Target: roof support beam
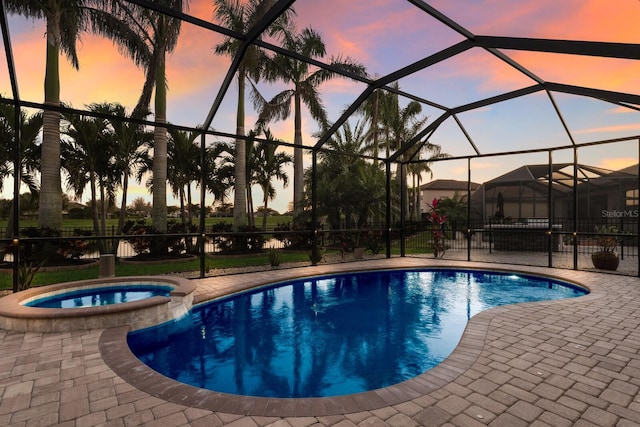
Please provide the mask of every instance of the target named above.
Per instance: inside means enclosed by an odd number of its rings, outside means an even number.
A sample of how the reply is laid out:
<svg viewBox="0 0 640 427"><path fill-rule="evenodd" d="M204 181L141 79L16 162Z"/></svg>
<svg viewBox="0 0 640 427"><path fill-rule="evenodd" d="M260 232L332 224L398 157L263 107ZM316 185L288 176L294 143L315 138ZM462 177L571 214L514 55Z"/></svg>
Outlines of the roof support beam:
<svg viewBox="0 0 640 427"><path fill-rule="evenodd" d="M439 11L433 7L429 5L422 0L407 0L412 4L431 16L439 21L454 31L458 33L464 37L471 40L474 36L471 32Z"/></svg>
<svg viewBox="0 0 640 427"><path fill-rule="evenodd" d="M473 47L473 43L469 41L464 41L436 53L387 75L380 78L372 82L360 95L345 111L335 123L323 134L314 147L314 151L320 149L326 142L339 128L375 90L386 86L402 78L442 61L450 58ZM445 107L438 106L443 109Z"/></svg>
<svg viewBox="0 0 640 427"><path fill-rule="evenodd" d="M475 36L474 40L478 45L487 49L491 48L553 53L593 56L613 58L632 59L640 59L640 45L636 44L564 40L508 37L482 36Z"/></svg>
<svg viewBox="0 0 640 427"><path fill-rule="evenodd" d="M575 141L571 132L554 98L552 93L548 91L546 91L547 94L560 121L572 144L573 145L575 145Z"/></svg>
<svg viewBox="0 0 640 427"><path fill-rule="evenodd" d="M498 95L454 108L451 110L452 114L457 114L471 110L480 108L505 101L527 95L543 90L542 86L538 84Z"/></svg>
<svg viewBox="0 0 640 427"><path fill-rule="evenodd" d="M389 161L395 162L413 145L418 142L422 139L427 135L433 132L447 119L452 115L452 111L446 111L432 122L420 132L410 140L402 144L402 146L393 154L389 157Z"/></svg>
<svg viewBox="0 0 640 427"><path fill-rule="evenodd" d="M157 2L146 0L124 0L130 3L173 17L197 26L203 28L217 32L226 36L235 38L240 40L244 40L244 36L241 34L224 27L212 23L195 17L186 13L172 9L162 5Z"/></svg>
<svg viewBox="0 0 640 427"><path fill-rule="evenodd" d="M525 88L488 98L472 103L457 107L446 112L410 140L405 142L390 158L391 161L395 161L407 151L411 146L419 141L437 127L450 116L463 112L479 108L497 103L522 96L537 92L544 89L541 85L534 85Z"/></svg>
<svg viewBox="0 0 640 427"><path fill-rule="evenodd" d="M563 84L550 82L546 82L544 85L546 89L553 91L589 97L618 104L621 103L640 105L640 96L632 94L611 91L599 89Z"/></svg>
<svg viewBox="0 0 640 427"><path fill-rule="evenodd" d="M466 129L456 114L454 114L453 117L461 131L462 131L471 146L476 153L476 154L480 154L480 152L470 135L468 133Z"/></svg>

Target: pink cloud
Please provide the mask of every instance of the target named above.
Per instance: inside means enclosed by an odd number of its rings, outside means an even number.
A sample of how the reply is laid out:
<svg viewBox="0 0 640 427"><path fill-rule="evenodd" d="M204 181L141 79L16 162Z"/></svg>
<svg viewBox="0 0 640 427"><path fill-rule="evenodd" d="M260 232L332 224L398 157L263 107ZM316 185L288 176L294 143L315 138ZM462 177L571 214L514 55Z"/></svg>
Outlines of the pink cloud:
<svg viewBox="0 0 640 427"><path fill-rule="evenodd" d="M640 131L640 123L632 123L628 124L624 124L607 126L600 127L590 128L574 131L572 133L579 134L606 133L621 132Z"/></svg>

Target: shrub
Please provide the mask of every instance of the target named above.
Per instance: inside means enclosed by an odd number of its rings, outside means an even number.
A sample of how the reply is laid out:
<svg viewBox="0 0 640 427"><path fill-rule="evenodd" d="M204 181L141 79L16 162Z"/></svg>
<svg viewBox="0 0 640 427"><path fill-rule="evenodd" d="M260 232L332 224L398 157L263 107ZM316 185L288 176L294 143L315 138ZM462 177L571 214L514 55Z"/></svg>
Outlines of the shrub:
<svg viewBox="0 0 640 427"><path fill-rule="evenodd" d="M233 228L232 224L224 222L220 222L211 226L211 230L213 234L212 240L215 246L219 248L221 252L226 253L232 251L232 241L229 234L233 232Z"/></svg>
<svg viewBox="0 0 640 427"><path fill-rule="evenodd" d="M42 262L35 266L31 263L20 263L18 270L18 291L25 290L30 288L33 281L37 272L44 264L44 262Z"/></svg>
<svg viewBox="0 0 640 427"><path fill-rule="evenodd" d="M276 267L280 265L281 262L279 253L273 248L270 248L269 253L269 258L270 264L272 267Z"/></svg>
<svg viewBox="0 0 640 427"><path fill-rule="evenodd" d="M364 243L365 247L369 250L375 255L379 254L383 250L382 239L382 232L378 230L368 230L363 236Z"/></svg>
<svg viewBox="0 0 640 427"><path fill-rule="evenodd" d="M255 253L262 252L265 242L265 238L260 229L255 227L247 226L240 227L237 232L233 232L233 226L228 223L220 223L212 225L213 241L223 253Z"/></svg>
<svg viewBox="0 0 640 427"><path fill-rule="evenodd" d="M91 240L81 239L75 239L73 240L67 240L61 241L59 252L61 254L66 258L77 260L94 249L94 245ZM90 236L93 234L90 230L74 229L74 236Z"/></svg>
<svg viewBox="0 0 640 427"><path fill-rule="evenodd" d="M163 232L156 230L143 219L139 219L135 221L127 221L123 228L123 233L130 236L125 239L132 247L136 255L149 254L162 256L169 253L173 255L178 255L184 252L186 248L183 237L175 237L165 236ZM170 234L179 234L184 232L182 225L174 221L169 221L167 225L167 232Z"/></svg>
<svg viewBox="0 0 640 427"><path fill-rule="evenodd" d="M94 250L94 245L90 240L82 239L81 238L68 240L61 239L61 231L59 230L47 227L40 228L36 227L28 227L21 231L22 237L38 239L33 241L21 240L19 246L21 263L25 263L25 265L50 265L63 264L68 260L77 260L88 253ZM74 229L74 236L91 236L93 232L80 229ZM14 254L17 249L12 242L4 248L6 253Z"/></svg>
<svg viewBox="0 0 640 427"><path fill-rule="evenodd" d="M309 250L312 245L311 223L307 223L307 228L301 229L291 226L291 223L278 223L274 230L274 231L279 232L273 236L281 242L284 248L289 249Z"/></svg>
<svg viewBox="0 0 640 427"><path fill-rule="evenodd" d="M146 235L151 233L151 227L147 225L144 219L139 219L135 221L128 220L123 227L123 233L132 236L124 239L129 243L136 254L137 255L145 254L150 252L151 244L151 238L143 237Z"/></svg>

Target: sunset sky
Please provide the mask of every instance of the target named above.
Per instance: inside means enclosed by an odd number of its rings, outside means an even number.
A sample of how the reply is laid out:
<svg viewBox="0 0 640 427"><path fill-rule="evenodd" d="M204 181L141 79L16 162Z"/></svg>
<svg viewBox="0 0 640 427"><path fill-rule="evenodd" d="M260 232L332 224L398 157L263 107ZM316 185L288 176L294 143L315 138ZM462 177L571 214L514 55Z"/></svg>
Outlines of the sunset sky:
<svg viewBox="0 0 640 427"><path fill-rule="evenodd" d="M380 77L461 41L463 37L404 0L297 0L294 5L298 29L310 26L322 34L327 48L327 57L341 55L350 57L365 65L370 76ZM425 2L476 35L486 35L632 43L640 43L640 2L636 0L454 0L438 0ZM571 143L547 95L541 92L461 114L459 118L481 153L488 153L565 146ZM201 124L205 119L230 63L230 58L214 55L214 48L221 40L220 35L184 23L177 49L168 57L168 117L170 122L190 126ZM476 48L400 80L400 89L447 107L454 107L532 85L532 81L482 49ZM80 109L92 102L117 101L130 108L136 103L143 83L143 72L119 54L109 41L85 33L79 46L80 71L74 70L65 59L61 60L61 99ZM640 94L640 61L623 60L540 53L504 51L545 81ZM608 103L571 95L553 94L554 99L577 143L640 135L640 113ZM10 15L9 22L18 77L20 98L27 101L43 102L45 39L44 23ZM638 141L581 149L579 162L617 170L638 161ZM484 182L525 164L547 163L547 153L532 155L488 157L472 161L472 181ZM363 84L337 77L321 86L324 104L332 121L366 88ZM456 156L473 155L473 149L456 123L450 119L432 136L430 142L441 145L443 152ZM218 131L235 133L236 82L231 87L212 125ZM450 161L433 165L433 179L467 179L467 161ZM190 0L189 13L203 20L213 21L212 0ZM271 129L275 136L286 141L293 141L293 119L272 123ZM314 145L317 127L305 112L303 127L305 145ZM3 54L0 60L0 93L7 98L12 95ZM279 192L274 208L283 212L292 196L292 186ZM260 90L268 100L285 86L260 84ZM426 105L422 113L431 120L441 115L441 110ZM247 100L247 129L253 126L257 115ZM554 153L554 162L572 161L573 152ZM138 196L149 198L146 188L136 188L129 196L129 201ZM254 198L262 199L257 189ZM432 178L425 175L423 183Z"/></svg>

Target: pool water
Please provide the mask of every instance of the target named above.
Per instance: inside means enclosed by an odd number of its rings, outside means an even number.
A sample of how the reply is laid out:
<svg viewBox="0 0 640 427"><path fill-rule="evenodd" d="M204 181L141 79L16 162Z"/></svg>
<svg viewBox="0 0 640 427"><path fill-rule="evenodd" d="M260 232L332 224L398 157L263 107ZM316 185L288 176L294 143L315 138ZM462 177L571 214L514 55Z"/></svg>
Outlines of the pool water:
<svg viewBox="0 0 640 427"><path fill-rule="evenodd" d="M482 271L436 270L392 270L337 275L291 281L197 306L184 320L128 334L128 341L133 352L145 363L166 376L194 386L227 393L271 397L322 397L355 393L385 387L414 377L439 364L454 350L470 317L486 309L506 304L575 297L586 294L584 289L546 278Z"/></svg>
<svg viewBox="0 0 640 427"><path fill-rule="evenodd" d="M135 301L156 296L164 296L168 297L173 288L169 286L128 284L121 285L113 286L74 290L43 297L32 300L25 303L26 306L46 308L67 308L94 307Z"/></svg>

